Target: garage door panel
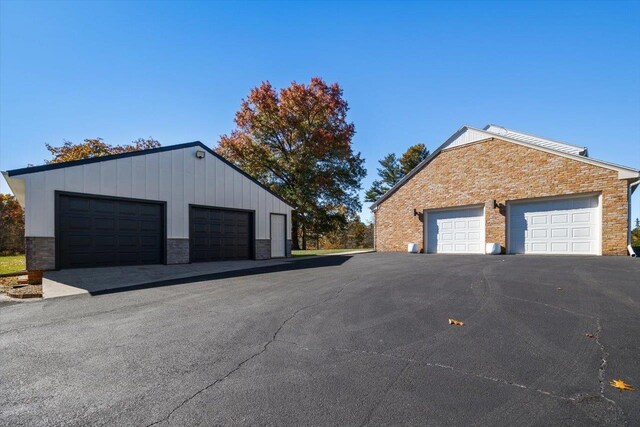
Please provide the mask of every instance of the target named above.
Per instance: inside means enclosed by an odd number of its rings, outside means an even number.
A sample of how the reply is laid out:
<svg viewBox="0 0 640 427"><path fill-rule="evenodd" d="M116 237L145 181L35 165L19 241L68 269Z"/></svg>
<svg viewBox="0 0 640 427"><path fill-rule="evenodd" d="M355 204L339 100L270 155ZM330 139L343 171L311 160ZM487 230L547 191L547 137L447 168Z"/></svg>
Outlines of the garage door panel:
<svg viewBox="0 0 640 427"><path fill-rule="evenodd" d="M120 215L125 216L130 216L134 217L139 218L139 206L135 204L118 204L119 212Z"/></svg>
<svg viewBox="0 0 640 427"><path fill-rule="evenodd" d="M545 229L534 229L536 230L531 230L531 237L534 238L546 238L547 236L547 230Z"/></svg>
<svg viewBox="0 0 640 427"><path fill-rule="evenodd" d="M91 207L91 202L87 199L79 198L75 198L68 201L67 206L67 212L70 213L85 212L89 211Z"/></svg>
<svg viewBox="0 0 640 427"><path fill-rule="evenodd" d="M548 251L548 244L546 243L531 243L530 245L532 253L533 252L544 253Z"/></svg>
<svg viewBox="0 0 640 427"><path fill-rule="evenodd" d="M98 218L92 218L92 222L90 226L95 232L108 233L115 233L117 229L117 219L110 219L106 220Z"/></svg>
<svg viewBox="0 0 640 427"><path fill-rule="evenodd" d="M190 210L190 233L191 261L208 261L242 259L249 259L251 255L252 225L252 213L244 211L236 211L213 208L192 206Z"/></svg>
<svg viewBox="0 0 640 427"><path fill-rule="evenodd" d="M581 213L575 214L572 215L572 221L575 223L581 223L579 222L587 223L591 222L592 218L591 219L592 215L590 213L586 212L585 213Z"/></svg>
<svg viewBox="0 0 640 427"><path fill-rule="evenodd" d="M121 232L125 232L136 233L139 231L140 226L140 222L139 220L131 219L125 219L121 218L119 222L118 230Z"/></svg>
<svg viewBox="0 0 640 427"><path fill-rule="evenodd" d="M555 215L551 215L551 223L554 224L567 224L568 222L568 215L564 214L553 214Z"/></svg>
<svg viewBox="0 0 640 427"><path fill-rule="evenodd" d="M117 241L116 236L112 235L94 235L92 236L83 236L84 242L81 246L84 247L90 247L92 246L96 248L113 248L117 246ZM73 236L69 239L78 238L75 236Z"/></svg>
<svg viewBox="0 0 640 427"><path fill-rule="evenodd" d="M551 237L556 238L564 238L568 237L568 229L564 228L561 228L557 229L551 229ZM545 229L545 234L540 236L541 237L545 237L546 239L547 235L546 231Z"/></svg>
<svg viewBox="0 0 640 427"><path fill-rule="evenodd" d="M474 253L478 253L482 252L482 245L473 243L469 244L468 243L468 248L469 252Z"/></svg>
<svg viewBox="0 0 640 427"><path fill-rule="evenodd" d="M598 245L599 231L598 214L598 196L587 197L525 203L515 203L510 205L509 224L509 253L562 254L597 254L599 250Z"/></svg>
<svg viewBox="0 0 640 427"><path fill-rule="evenodd" d="M478 220L469 220L469 228L472 229L479 229L481 226L481 222Z"/></svg>
<svg viewBox="0 0 640 427"><path fill-rule="evenodd" d="M154 234L160 231L160 224L156 221L147 220L143 220L139 222L140 232L144 234L148 233L152 233Z"/></svg>
<svg viewBox="0 0 640 427"><path fill-rule="evenodd" d="M432 212L427 212L427 222L426 226L427 236L426 242L427 252L434 253L483 253L484 241L484 211L482 207L476 208L451 210Z"/></svg>
<svg viewBox="0 0 640 427"><path fill-rule="evenodd" d="M572 237L579 238L590 238L592 234L592 230L590 228L586 227L578 227L572 229Z"/></svg>
<svg viewBox="0 0 640 427"><path fill-rule="evenodd" d="M535 215L533 215L532 214L531 219L532 224L537 225L546 225L548 220L547 216Z"/></svg>
<svg viewBox="0 0 640 427"><path fill-rule="evenodd" d="M62 224L62 230L69 231L79 231L91 229L92 225L92 218L84 216L72 215L67 215L66 220Z"/></svg>
<svg viewBox="0 0 640 427"><path fill-rule="evenodd" d="M591 247L590 243L586 242L573 242L572 245L572 250L573 252L584 253L588 253L591 251Z"/></svg>
<svg viewBox="0 0 640 427"><path fill-rule="evenodd" d="M67 195L60 195L58 213L58 259L60 268L69 268L162 263L164 252L164 219L162 204L137 201L126 199L107 199L87 196ZM139 215L143 210L146 215Z"/></svg>

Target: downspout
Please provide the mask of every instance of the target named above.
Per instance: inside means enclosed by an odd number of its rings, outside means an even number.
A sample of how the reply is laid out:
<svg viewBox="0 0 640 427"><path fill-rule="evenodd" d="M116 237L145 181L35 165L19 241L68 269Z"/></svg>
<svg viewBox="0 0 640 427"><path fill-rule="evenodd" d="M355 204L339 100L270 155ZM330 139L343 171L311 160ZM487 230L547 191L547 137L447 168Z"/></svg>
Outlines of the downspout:
<svg viewBox="0 0 640 427"><path fill-rule="evenodd" d="M374 247L374 251L377 252L377 216L376 214L378 209L378 205L372 209L373 213L373 229Z"/></svg>
<svg viewBox="0 0 640 427"><path fill-rule="evenodd" d="M640 179L630 184L629 183L628 198L628 236L627 243L629 247L631 244L631 239L632 223L633 219L631 213L631 199L633 194L637 188L640 183Z"/></svg>

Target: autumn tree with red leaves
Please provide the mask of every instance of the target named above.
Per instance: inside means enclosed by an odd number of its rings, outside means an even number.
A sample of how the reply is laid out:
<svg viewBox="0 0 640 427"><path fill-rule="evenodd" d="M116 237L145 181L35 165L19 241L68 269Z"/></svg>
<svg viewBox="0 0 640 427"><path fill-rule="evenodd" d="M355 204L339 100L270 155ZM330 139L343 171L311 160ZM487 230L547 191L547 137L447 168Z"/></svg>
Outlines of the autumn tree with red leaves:
<svg viewBox="0 0 640 427"><path fill-rule="evenodd" d="M24 253L25 247L24 228L25 224L24 219L24 211L14 196L9 194L0 194L0 255L12 255Z"/></svg>
<svg viewBox="0 0 640 427"><path fill-rule="evenodd" d="M315 77L307 85L294 82L288 87L277 91L268 81L251 90L235 117L236 128L228 135L222 135L216 151L279 194L296 209L292 214L293 249L306 248L306 237L311 234L318 235L325 233L337 225L346 223L348 217L361 209L358 192L361 188L361 182L366 173L360 153L353 153L352 140L355 133L355 125L347 120L348 105L338 84L327 85L321 78ZM302 240L302 246L298 240L299 236Z"/></svg>
<svg viewBox="0 0 640 427"><path fill-rule="evenodd" d="M160 147L160 142L151 138L146 139L140 138L127 145L111 145L104 142L102 138L94 138L92 139L86 139L81 143L74 143L69 141L65 141L62 146L56 147L46 144L45 145L53 157L51 160L46 160L45 163L50 164L103 156Z"/></svg>

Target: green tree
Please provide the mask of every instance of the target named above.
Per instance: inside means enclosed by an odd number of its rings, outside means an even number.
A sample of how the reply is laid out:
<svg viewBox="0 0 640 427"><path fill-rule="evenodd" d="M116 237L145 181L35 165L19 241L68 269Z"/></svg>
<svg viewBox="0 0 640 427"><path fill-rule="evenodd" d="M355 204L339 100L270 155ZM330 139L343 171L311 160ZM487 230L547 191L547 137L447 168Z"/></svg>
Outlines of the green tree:
<svg viewBox="0 0 640 427"><path fill-rule="evenodd" d="M240 167L259 181L280 194L295 208L292 214L293 249L306 248L306 236L319 235L338 224L344 224L349 214L361 210L361 205L357 195L366 172L360 153L353 153L352 140L355 130L354 124L347 120L348 105L338 84L327 85L322 79L315 77L307 84L292 83L289 87L276 91L268 81L252 89L235 116L235 129L228 135L222 135L216 151ZM302 246L298 240L298 236L302 237Z"/></svg>
<svg viewBox="0 0 640 427"><path fill-rule="evenodd" d="M429 155L429 153L424 144L417 144L408 148L399 160L394 153L387 154L379 163L381 167L377 169L379 180L375 180L370 188L365 194L365 202L374 202L383 195Z"/></svg>
<svg viewBox="0 0 640 427"><path fill-rule="evenodd" d="M385 156L379 163L381 167L377 168L377 172L380 179L373 182L371 187L365 194L365 202L373 202L383 195L401 179L403 175L401 165L393 152Z"/></svg>
<svg viewBox="0 0 640 427"><path fill-rule="evenodd" d="M46 164L60 163L75 160L98 157L108 155L142 150L145 149L156 148L161 145L158 141L151 138L146 139L140 138L126 145L111 145L104 142L102 138L95 138L91 139L86 139L81 143L75 143L68 141L64 141L63 145L56 147L46 144L45 145L53 157L51 160L45 160Z"/></svg>
<svg viewBox="0 0 640 427"><path fill-rule="evenodd" d="M426 148L424 144L417 144L408 148L406 152L402 156L399 160L401 168L402 176L404 176L412 170L428 156L429 152Z"/></svg>
<svg viewBox="0 0 640 427"><path fill-rule="evenodd" d="M352 215L345 224L339 226L319 237L316 241L317 249L338 249L347 248L351 249L364 248L369 248L373 247L373 223L363 223L358 215Z"/></svg>
<svg viewBox="0 0 640 427"><path fill-rule="evenodd" d="M640 219L636 218L635 223L635 228L632 230L631 235L631 242L632 246L640 246Z"/></svg>
<svg viewBox="0 0 640 427"><path fill-rule="evenodd" d="M11 255L24 253L25 249L24 226L24 211L14 196L9 194L0 194L0 255Z"/></svg>

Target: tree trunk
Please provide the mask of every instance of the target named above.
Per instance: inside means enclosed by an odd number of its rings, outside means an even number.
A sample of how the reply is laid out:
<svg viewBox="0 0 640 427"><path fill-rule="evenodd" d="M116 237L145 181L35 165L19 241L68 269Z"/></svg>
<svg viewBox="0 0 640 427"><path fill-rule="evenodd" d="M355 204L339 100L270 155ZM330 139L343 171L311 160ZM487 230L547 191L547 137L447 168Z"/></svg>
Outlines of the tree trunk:
<svg viewBox="0 0 640 427"><path fill-rule="evenodd" d="M306 232L306 228L304 224L303 224L301 228L302 228L302 250L307 250Z"/></svg>
<svg viewBox="0 0 640 427"><path fill-rule="evenodd" d="M300 228L298 220L293 215L292 217L292 250L300 250L299 237L299 230Z"/></svg>

